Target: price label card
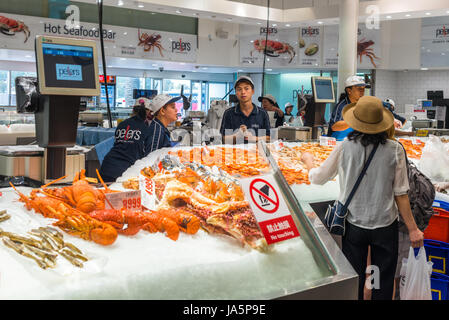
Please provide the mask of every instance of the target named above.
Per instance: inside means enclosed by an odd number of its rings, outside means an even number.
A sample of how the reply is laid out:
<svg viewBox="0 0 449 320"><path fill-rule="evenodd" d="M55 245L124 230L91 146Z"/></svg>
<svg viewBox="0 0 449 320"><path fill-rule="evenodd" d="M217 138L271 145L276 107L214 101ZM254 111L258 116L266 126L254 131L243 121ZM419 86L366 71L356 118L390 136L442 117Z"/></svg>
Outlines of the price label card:
<svg viewBox="0 0 449 320"><path fill-rule="evenodd" d="M141 210L141 192L138 190L132 190L134 191L118 192L104 194L109 201L113 207L113 209L119 210L123 208L130 210ZM107 209L112 209L106 200L105 207Z"/></svg>
<svg viewBox="0 0 449 320"><path fill-rule="evenodd" d="M141 192L142 198L142 204L145 208L153 210L156 206L156 202L155 185L153 180L141 174L139 176L139 188Z"/></svg>
<svg viewBox="0 0 449 320"><path fill-rule="evenodd" d="M423 137L427 137L429 132L428 130L424 129L418 129L416 133L416 136Z"/></svg>
<svg viewBox="0 0 449 320"><path fill-rule="evenodd" d="M336 138L332 137L320 136L320 146L331 146L333 147L337 145L337 142Z"/></svg>

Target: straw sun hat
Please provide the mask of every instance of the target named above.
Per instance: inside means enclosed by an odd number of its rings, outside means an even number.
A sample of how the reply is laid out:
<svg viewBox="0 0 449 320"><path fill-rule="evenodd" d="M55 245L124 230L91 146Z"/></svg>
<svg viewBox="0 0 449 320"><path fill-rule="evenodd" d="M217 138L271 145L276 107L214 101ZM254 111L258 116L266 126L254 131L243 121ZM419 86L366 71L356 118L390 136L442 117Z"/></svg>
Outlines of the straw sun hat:
<svg viewBox="0 0 449 320"><path fill-rule="evenodd" d="M394 125L394 118L391 112L383 106L382 101L376 97L368 96L364 96L359 99L357 103L352 103L348 105L343 109L342 113L344 121L352 128L357 131L368 134L375 134L386 131Z"/></svg>

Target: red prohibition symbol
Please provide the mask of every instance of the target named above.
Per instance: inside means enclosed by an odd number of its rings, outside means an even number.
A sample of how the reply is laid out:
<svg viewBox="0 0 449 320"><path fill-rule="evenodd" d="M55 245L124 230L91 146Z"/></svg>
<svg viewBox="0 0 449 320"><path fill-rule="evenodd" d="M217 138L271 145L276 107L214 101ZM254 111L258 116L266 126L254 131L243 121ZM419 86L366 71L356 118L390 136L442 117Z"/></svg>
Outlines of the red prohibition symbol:
<svg viewBox="0 0 449 320"><path fill-rule="evenodd" d="M249 187L251 198L254 204L262 211L266 213L271 214L277 211L279 207L279 198L277 193L273 186L268 182L266 180L260 179L256 179L251 182L251 183ZM270 198L267 194L263 192L259 189L254 186L257 182L259 182L263 183L269 187L269 190L272 190L274 195L276 199L275 200ZM254 192L258 194L259 195L259 199L264 199L268 202L275 206L271 209L264 208L258 201L257 202L254 196Z"/></svg>

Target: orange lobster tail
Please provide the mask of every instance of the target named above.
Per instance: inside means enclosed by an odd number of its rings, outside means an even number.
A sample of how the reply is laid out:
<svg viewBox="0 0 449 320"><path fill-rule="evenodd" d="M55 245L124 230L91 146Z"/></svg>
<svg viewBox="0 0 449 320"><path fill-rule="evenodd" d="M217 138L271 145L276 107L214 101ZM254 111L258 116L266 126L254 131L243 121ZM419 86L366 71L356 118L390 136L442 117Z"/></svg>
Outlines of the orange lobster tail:
<svg viewBox="0 0 449 320"><path fill-rule="evenodd" d="M143 212L148 219L148 221L154 225L157 229L158 231L163 232L165 231L167 236L171 239L175 241L178 239L179 235L179 228L176 222L169 218L162 215L160 215L154 212Z"/></svg>
<svg viewBox="0 0 449 320"><path fill-rule="evenodd" d="M171 209L165 209L157 211L155 213L172 220L176 222L180 230L188 234L195 234L199 230L200 226L200 220L194 215L182 209L179 208L175 210Z"/></svg>

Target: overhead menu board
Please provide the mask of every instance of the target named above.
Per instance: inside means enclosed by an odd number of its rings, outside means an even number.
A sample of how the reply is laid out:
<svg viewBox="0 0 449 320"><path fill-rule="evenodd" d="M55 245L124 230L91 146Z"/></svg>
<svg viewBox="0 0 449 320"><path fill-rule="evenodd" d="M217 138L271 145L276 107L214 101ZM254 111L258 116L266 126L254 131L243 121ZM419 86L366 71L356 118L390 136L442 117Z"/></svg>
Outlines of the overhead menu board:
<svg viewBox="0 0 449 320"><path fill-rule="evenodd" d="M439 17L435 18L422 18L421 37L421 67L449 67L449 17Z"/></svg>

